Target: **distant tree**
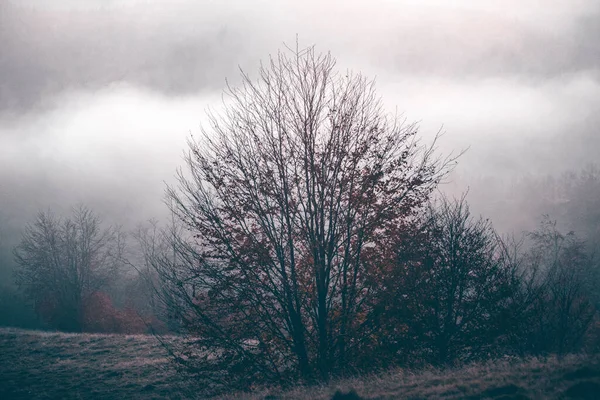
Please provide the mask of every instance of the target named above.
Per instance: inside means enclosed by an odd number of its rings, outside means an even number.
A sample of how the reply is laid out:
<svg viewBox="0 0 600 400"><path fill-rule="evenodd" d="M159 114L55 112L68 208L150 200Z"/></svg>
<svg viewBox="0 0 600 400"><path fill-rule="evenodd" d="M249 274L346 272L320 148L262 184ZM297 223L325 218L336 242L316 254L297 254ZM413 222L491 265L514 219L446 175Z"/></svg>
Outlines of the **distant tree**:
<svg viewBox="0 0 600 400"><path fill-rule="evenodd" d="M427 200L436 186L451 168L455 159L439 158L433 145L429 147L418 145L417 128L383 112L373 84L360 75L335 72L335 60L329 55L318 55L310 48L280 55L261 68L256 82L242 72L242 86L229 89L223 114L210 114L210 129L204 130L201 141L191 140L186 172L179 173L179 187L167 190L174 214L183 222L190 236L174 236L170 246L176 257L164 256L153 261L165 285L163 299L178 317L185 332L195 335L196 352L183 352L181 359L191 362L197 354L195 368L227 383L248 383L260 378L279 380L298 375L305 379L327 379L334 373L372 367L367 363L357 364L369 349L363 345L373 329L365 324L373 310L371 300L386 266L391 267L393 237Z"/></svg>
<svg viewBox="0 0 600 400"><path fill-rule="evenodd" d="M556 206L553 215L561 222L560 226L566 227L565 231L574 231L585 243L584 249L588 256L589 262L592 266L587 275L585 285L585 291L597 309L600 309L600 167L592 163L576 173L565 174L561 183L561 191L565 200Z"/></svg>
<svg viewBox="0 0 600 400"><path fill-rule="evenodd" d="M157 220L151 220L146 224L139 225L133 235L140 253L127 263L136 270L137 275L133 278L127 292L135 294L134 298L135 308L145 315L150 317L150 328L155 331L162 332L176 332L180 327L180 322L176 314L171 311L179 307L166 300L169 296L170 290L167 286L169 279L161 279L156 268L159 261L163 264L175 262L176 251L173 245L173 239L179 236L182 231L181 226L175 224L174 215L168 227L161 227Z"/></svg>
<svg viewBox="0 0 600 400"><path fill-rule="evenodd" d="M10 236L8 226L7 219L0 210L0 326L12 326L26 328L40 328L40 322L31 308L16 287L13 280L11 279L14 272L14 261L11 252L11 247L7 240Z"/></svg>
<svg viewBox="0 0 600 400"><path fill-rule="evenodd" d="M118 229L112 228L102 229L100 218L87 208L81 207L74 209L70 218L58 218L51 212L40 212L35 222L27 227L20 242L13 252L17 263L16 282L25 295L33 302L36 312L51 326L61 330L72 331L81 331L84 323L84 306L93 293L107 286L115 276L119 268L124 244L123 238Z"/></svg>
<svg viewBox="0 0 600 400"><path fill-rule="evenodd" d="M580 349L583 344L583 340L596 312L594 305L590 300L587 282L594 276L596 267L586 251L586 244L572 232L564 234L558 230L556 222L545 217L539 229L529 234L532 244L522 258L522 287L520 297L520 309L515 310L521 324L521 332L517 335L518 345L522 352L535 354L546 353L555 353L562 354Z"/></svg>

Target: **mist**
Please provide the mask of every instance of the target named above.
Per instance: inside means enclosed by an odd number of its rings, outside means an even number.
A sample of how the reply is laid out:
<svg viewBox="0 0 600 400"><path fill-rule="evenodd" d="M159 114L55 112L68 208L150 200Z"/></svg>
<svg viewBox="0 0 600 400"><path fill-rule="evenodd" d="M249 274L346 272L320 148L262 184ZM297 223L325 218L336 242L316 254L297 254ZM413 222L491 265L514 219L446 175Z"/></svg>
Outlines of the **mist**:
<svg viewBox="0 0 600 400"><path fill-rule="evenodd" d="M270 1L195 2L182 0L174 2L148 1L120 1L63 2L37 1L2 2L0 15L0 213L16 230L39 209L68 210L72 204L84 203L99 211L107 220L129 226L152 217L164 218L163 191L181 164L188 136L198 133L208 107L218 111L224 86L239 82L239 67L251 75L280 48L313 45L337 58L340 71L351 70L376 79L378 91L388 111L401 113L408 121L419 121L424 142L432 139L440 129L445 133L438 145L443 153L468 149L444 190L455 195L468 189L474 210L487 214L494 212L485 195L488 189L480 183L485 177L508 181L525 177L559 174L597 161L600 96L600 23L600 7L596 1L495 1L483 3L466 0L449 4L437 1L377 1L367 6L359 2L315 2L289 3ZM500 228L508 232L517 216L502 220Z"/></svg>
<svg viewBox="0 0 600 400"><path fill-rule="evenodd" d="M600 390L600 4L599 0L305 0L0 0L0 398L201 398L222 395L247 398L350 399L373 398L596 398Z"/></svg>

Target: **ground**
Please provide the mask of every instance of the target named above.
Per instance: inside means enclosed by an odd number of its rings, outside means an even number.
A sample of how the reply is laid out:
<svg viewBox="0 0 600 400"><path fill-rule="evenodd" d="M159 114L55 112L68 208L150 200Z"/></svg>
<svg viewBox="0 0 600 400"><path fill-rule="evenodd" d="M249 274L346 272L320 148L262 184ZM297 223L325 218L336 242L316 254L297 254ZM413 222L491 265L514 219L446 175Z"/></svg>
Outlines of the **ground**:
<svg viewBox="0 0 600 400"><path fill-rule="evenodd" d="M203 398L203 386L197 382L183 379L170 362L164 347L153 336L139 335L110 335L54 333L0 328L0 399L168 399ZM555 357L521 360L510 358L448 370L396 371L384 374L341 381L322 387L300 387L290 390L260 390L251 394L231 394L223 399L330 399L339 389L340 399L487 399L600 399L600 357L572 355L559 360ZM354 389L359 396L340 396Z"/></svg>
<svg viewBox="0 0 600 400"><path fill-rule="evenodd" d="M73 334L5 329L0 329L0 399L141 399L187 397L184 388L180 387L178 378L170 363L165 350L154 337L146 335L121 335Z"/></svg>

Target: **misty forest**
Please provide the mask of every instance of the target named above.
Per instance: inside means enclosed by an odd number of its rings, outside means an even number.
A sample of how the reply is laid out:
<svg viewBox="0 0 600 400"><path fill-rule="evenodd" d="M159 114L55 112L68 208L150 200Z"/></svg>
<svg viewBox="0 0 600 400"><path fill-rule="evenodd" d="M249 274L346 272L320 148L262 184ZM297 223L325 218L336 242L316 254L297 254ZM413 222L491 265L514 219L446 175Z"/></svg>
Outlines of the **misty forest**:
<svg viewBox="0 0 600 400"><path fill-rule="evenodd" d="M178 1L29 1L0 3L0 399L126 398L371 399L414 398L475 399L600 398L600 46L600 9L595 1L493 1L421 2L382 0L372 2Z"/></svg>

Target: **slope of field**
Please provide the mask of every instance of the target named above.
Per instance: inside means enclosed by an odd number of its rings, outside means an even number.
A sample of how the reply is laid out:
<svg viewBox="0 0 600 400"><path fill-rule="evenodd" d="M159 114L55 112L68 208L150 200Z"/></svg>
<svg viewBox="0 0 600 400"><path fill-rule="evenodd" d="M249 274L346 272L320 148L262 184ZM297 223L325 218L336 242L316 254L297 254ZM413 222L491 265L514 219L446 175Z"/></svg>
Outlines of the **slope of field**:
<svg viewBox="0 0 600 400"><path fill-rule="evenodd" d="M0 399L140 399L189 398L193 394L186 390L168 359L166 351L154 337L145 335L120 335L74 334L6 329L0 329Z"/></svg>
<svg viewBox="0 0 600 400"><path fill-rule="evenodd" d="M142 335L109 335L53 333L0 328L0 399L169 399L202 398L202 385L182 378L169 361L166 351L154 337ZM349 399L504 399L600 399L600 357L568 356L561 360L555 358L522 360L508 359L451 370L429 370L412 373L400 370L385 374L341 381L328 386L316 387L300 387L289 391L265 390L250 394L236 393L223 399L330 399L339 388L343 393L354 389L359 397L337 397Z"/></svg>
<svg viewBox="0 0 600 400"><path fill-rule="evenodd" d="M600 400L600 359L593 357L569 355L561 360L554 358L521 360L517 359L508 359L480 364L475 364L456 369L437 370L433 369L416 372L398 370L390 373L342 381L328 386L319 387L299 388L285 392L272 391L243 395L237 394L223 397L222 400L297 399L330 399L341 400L376 399L470 399L522 400L533 399L588 399Z"/></svg>

